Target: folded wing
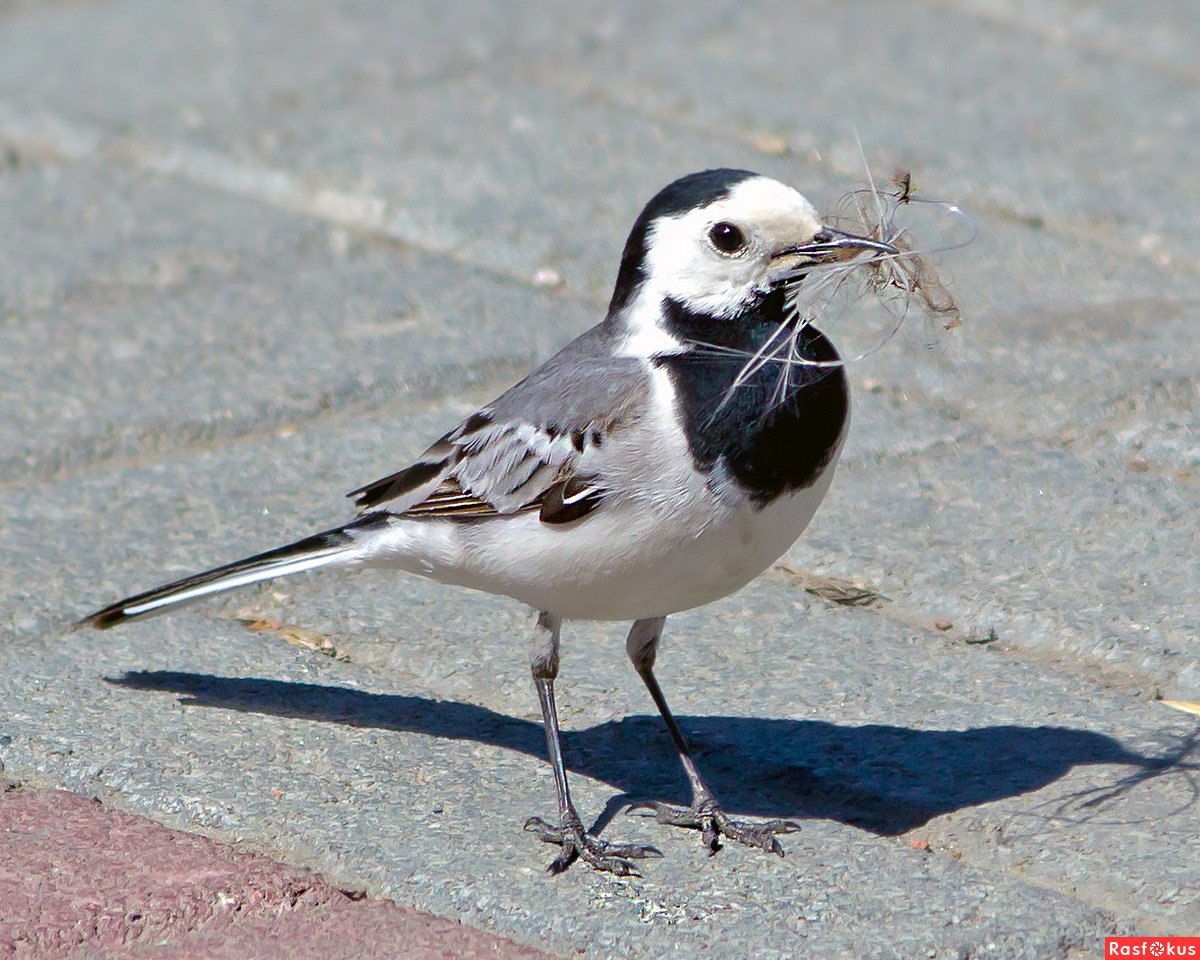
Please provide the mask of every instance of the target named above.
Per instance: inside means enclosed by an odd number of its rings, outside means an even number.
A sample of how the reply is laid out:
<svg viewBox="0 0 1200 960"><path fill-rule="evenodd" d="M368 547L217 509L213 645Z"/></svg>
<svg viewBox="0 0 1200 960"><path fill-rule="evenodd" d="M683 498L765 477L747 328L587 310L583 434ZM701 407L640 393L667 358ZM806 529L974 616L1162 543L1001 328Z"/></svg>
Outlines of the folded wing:
<svg viewBox="0 0 1200 960"><path fill-rule="evenodd" d="M635 358L614 357L603 326L588 332L491 404L478 411L437 441L412 466L353 491L350 495L365 512L383 507L392 515L474 522L536 509L544 522L561 524L582 518L601 504L606 494L602 467L604 443L616 432L639 415L648 397L648 378L643 364Z"/></svg>

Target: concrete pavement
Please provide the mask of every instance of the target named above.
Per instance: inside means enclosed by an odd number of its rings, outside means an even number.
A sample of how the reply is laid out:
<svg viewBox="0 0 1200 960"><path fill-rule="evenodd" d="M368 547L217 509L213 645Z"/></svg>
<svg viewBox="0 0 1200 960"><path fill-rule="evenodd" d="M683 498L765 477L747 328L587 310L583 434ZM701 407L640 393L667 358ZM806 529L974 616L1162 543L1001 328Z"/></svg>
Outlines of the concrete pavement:
<svg viewBox="0 0 1200 960"><path fill-rule="evenodd" d="M1200 301L1197 185L1184 158L1198 149L1194 11L1181 0L1138 15L1122 3L922 2L691 4L685 12L621 2L588 12L549 5L90 1L8 5L0 18L0 618L0 757L7 776L32 788L58 787L318 873L336 888L365 891L562 956L1098 957L1105 931L1197 933L1196 721L1155 699L1199 700ZM876 172L910 166L918 189L970 209L980 238L946 259L967 323L932 344L919 323L851 374L857 392L851 441L828 502L785 566L734 597L669 623L660 677L714 784L741 813L804 818L783 861L732 848L709 860L697 839L620 813L627 801L684 798L671 748L623 655L619 628L573 623L566 634L562 711L579 802L614 836L655 842L666 853L638 879L542 875L548 852L520 824L554 807L525 659L526 613L509 603L380 573L288 581L111 634L63 634L72 619L117 596L348 517L341 493L389 471L601 315L626 229L650 193L677 174L718 164L748 166L795 184L826 209L861 178L856 131ZM805 591L810 575L851 579L888 598L866 608L844 608ZM852 346L868 335L847 319L833 333Z"/></svg>

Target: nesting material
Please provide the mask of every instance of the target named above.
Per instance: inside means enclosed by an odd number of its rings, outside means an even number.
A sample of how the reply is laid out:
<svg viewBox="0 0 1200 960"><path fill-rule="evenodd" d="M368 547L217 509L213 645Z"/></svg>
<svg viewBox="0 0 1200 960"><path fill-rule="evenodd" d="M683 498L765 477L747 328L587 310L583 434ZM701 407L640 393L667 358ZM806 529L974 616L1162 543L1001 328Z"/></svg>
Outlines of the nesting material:
<svg viewBox="0 0 1200 960"><path fill-rule="evenodd" d="M768 404L781 405L795 390L813 379L796 375L798 368L836 367L862 360L883 348L900 331L914 304L937 335L961 326L962 318L956 300L936 272L932 255L970 244L975 234L971 220L956 204L917 196L908 171L899 171L882 190L873 181L844 195L825 221L831 227L888 244L897 250L891 254L867 253L849 260L801 265L783 283L787 297L788 317L754 353L714 344L693 342L693 346L716 354L736 356L745 360L722 404L728 403L744 384L762 381L758 374L765 368L777 372ZM837 360L815 360L805 352L809 326L834 335L839 345L852 344ZM913 210L934 214L929 232L941 231L942 242L919 242L909 224ZM865 350L852 348L862 329L883 329ZM837 329L844 319L850 330Z"/></svg>
<svg viewBox="0 0 1200 960"><path fill-rule="evenodd" d="M902 216L913 204L925 204L940 208L952 218L969 222L961 209L952 203L918 197L914 194L911 173L907 170L898 170L889 180L891 191L881 192L874 183L852 191L843 197L833 218L839 227L888 243L899 249L900 254L877 258L866 264L863 270L868 288L883 300L898 301L905 313L913 300L929 315L939 319L944 330L954 329L962 324L961 313L954 298L938 276L931 258L933 254L960 247L974 238L973 228L969 238L949 245L920 246Z"/></svg>

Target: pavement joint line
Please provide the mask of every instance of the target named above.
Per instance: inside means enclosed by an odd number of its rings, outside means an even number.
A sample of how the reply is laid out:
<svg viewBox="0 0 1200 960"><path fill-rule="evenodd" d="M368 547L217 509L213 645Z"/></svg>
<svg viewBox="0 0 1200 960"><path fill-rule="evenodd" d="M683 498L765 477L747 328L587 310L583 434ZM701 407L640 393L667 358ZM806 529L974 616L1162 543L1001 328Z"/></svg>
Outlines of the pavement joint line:
<svg viewBox="0 0 1200 960"><path fill-rule="evenodd" d="M1127 260L1147 262L1162 270L1164 265L1154 253L1131 247L1127 240L1113 235L1111 229L1102 225L1097 227L1045 220L1035 227L1030 225L1028 216L983 194L965 194L950 199L973 217L983 214L1060 239L1093 245L1105 251L1120 254ZM768 136L779 136L777 132L744 128L718 129L685 115L652 108L583 81L578 81L570 88L573 96L600 104L630 110L647 119L658 122L668 122L707 136L737 137L764 156L775 157L782 154L762 148L761 141ZM864 172L860 165L846 165L835 158L852 153L857 157L858 145L848 140L829 140L821 150L812 144L793 145L785 133L786 155L803 160L816 168L841 177L862 177ZM1173 257L1165 267L1200 274L1200 259ZM537 77L528 77L532 82L541 82Z"/></svg>
<svg viewBox="0 0 1200 960"><path fill-rule="evenodd" d="M159 462L200 455L269 438L293 425L299 432L352 419L414 416L460 400L470 403L483 402L506 388L537 364L533 357L504 362L491 359L466 365L440 368L418 382L377 384L333 397L322 395L309 413L299 410L266 411L228 420L169 422L150 425L125 438L93 437L90 452L80 457L80 443L70 444L74 459L54 463L57 447L41 457L42 465L30 465L27 457L17 456L0 461L0 491L45 482L57 482L127 469L143 469ZM921 447L867 457L870 462L904 462L915 457L948 450L979 438L986 424L976 424L968 414L950 408L956 422L964 426L964 432L951 440L933 439ZM438 389L441 383L467 384L466 390ZM472 372L486 370L487 375L479 380L463 379Z"/></svg>
<svg viewBox="0 0 1200 960"><path fill-rule="evenodd" d="M48 112L31 116L0 99L0 137L34 153L48 153L68 161L98 156L127 158L137 169L183 179L228 195L245 197L260 203L365 234L385 238L497 277L516 281L539 290L546 287L537 277L470 260L461 251L462 238L450 232L440 236L419 227L419 217L382 196L351 191L282 169L239 161L215 150L166 145L126 135L104 133L88 125L70 121ZM730 136L729 129L717 130L692 118L646 107L584 82L572 83L570 95L602 105L615 106L656 122L669 122L708 136ZM1162 268L1154 253L1140 250L1110 231L1047 221L1036 229L1056 237L1087 244ZM849 140L828 142L824 150L797 152L789 145L787 150L813 166L839 176L862 176L859 166L848 167L834 159L851 149ZM985 213L1019 225L1027 223L1024 215L984 196L965 195L954 201L970 213ZM733 134L767 157L772 154L760 146L764 130L733 130ZM1200 274L1200 260L1174 258L1168 266ZM586 292L563 287L565 293L593 300ZM543 79L528 75L528 81L545 86Z"/></svg>
<svg viewBox="0 0 1200 960"><path fill-rule="evenodd" d="M294 424L299 431L353 419L416 416L468 396L473 403L480 395L501 390L534 365L531 358L503 362L491 359L470 364L441 366L418 381L393 381L328 399L324 394L307 416L303 411L268 411L229 420L164 423L144 428L125 440L126 449L121 449L119 437L105 450L95 443L92 455L38 469L19 456L0 461L0 491L46 482L53 482L129 469L141 469L163 461L202 455L212 451L263 440ZM477 380L470 379L471 372L487 370L487 376ZM191 427L190 438L178 443L175 438L190 431L181 428ZM450 390L450 385L467 385L465 390ZM80 447L75 443L70 449L77 453Z"/></svg>
<svg viewBox="0 0 1200 960"><path fill-rule="evenodd" d="M760 577L780 582L785 586L803 590L822 602L846 611L857 611L878 617L905 630L924 635L931 642L938 642L950 649L959 650L966 655L968 646L986 648L992 656L997 654L1066 677L1081 679L1111 693L1146 695L1155 688L1156 681L1136 664L1109 665L1093 657L1074 659L1065 667L1064 652L1025 644L1008 642L1002 636L984 641L953 625L943 629L937 625L938 613L906 604L904 599L882 594L885 586L862 579L853 584L871 593L874 598L861 602L838 601L811 589L825 582L838 582L842 578L830 578L809 570L800 569L785 561L778 561Z"/></svg>
<svg viewBox="0 0 1200 960"><path fill-rule="evenodd" d="M35 115L26 114L0 99L0 138L31 154L69 162L93 158L126 160L137 170L182 179L231 196L237 196L333 225L400 243L406 247L445 258L486 275L517 282L536 289L547 289L547 284L536 276L508 270L467 258L460 250L464 238L444 232L440 237L418 227L418 217L384 197L347 190L279 168L243 162L206 148L165 145L127 135L106 133L85 124L69 121L48 112ZM569 295L594 300L585 291L565 290Z"/></svg>

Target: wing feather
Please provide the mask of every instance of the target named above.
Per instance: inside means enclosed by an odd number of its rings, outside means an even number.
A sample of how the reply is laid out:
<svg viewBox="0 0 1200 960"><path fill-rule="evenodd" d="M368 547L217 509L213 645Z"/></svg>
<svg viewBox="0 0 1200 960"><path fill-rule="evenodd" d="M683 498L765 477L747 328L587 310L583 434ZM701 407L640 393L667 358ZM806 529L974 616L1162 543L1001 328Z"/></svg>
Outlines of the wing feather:
<svg viewBox="0 0 1200 960"><path fill-rule="evenodd" d="M537 510L545 522L566 523L586 515L604 500L605 485L591 460L609 434L638 416L647 393L646 368L635 358L615 357L604 326L589 331L504 395L471 416L432 445L413 465L358 489L349 494L365 512L385 504L392 515L472 521Z"/></svg>

